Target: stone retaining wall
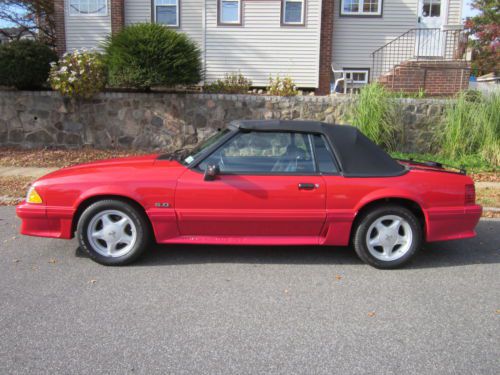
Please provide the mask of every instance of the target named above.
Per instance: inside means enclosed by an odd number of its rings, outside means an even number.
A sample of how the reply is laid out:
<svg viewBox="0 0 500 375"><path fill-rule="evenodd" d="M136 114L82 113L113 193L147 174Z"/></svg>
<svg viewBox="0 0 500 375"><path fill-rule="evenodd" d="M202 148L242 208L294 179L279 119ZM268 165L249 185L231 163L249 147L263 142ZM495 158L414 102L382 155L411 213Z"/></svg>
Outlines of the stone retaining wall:
<svg viewBox="0 0 500 375"><path fill-rule="evenodd" d="M232 120L239 119L311 119L329 122L343 122L348 108L352 103L352 97L335 97L303 96L290 98L248 95L138 93L102 93L91 101L80 103L63 99L55 92L0 91L0 145L28 148L39 147L80 147L88 145L99 148L130 148L168 151L197 143ZM412 152L431 152L447 100L433 99L398 99L401 111L398 145L399 151Z"/></svg>

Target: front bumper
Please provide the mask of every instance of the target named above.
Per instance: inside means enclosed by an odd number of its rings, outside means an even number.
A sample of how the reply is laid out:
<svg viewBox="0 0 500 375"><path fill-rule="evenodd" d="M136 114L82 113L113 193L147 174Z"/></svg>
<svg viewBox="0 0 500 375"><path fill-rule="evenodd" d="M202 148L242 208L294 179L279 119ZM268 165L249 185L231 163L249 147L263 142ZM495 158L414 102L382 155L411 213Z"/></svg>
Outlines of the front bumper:
<svg viewBox="0 0 500 375"><path fill-rule="evenodd" d="M16 207L16 214L22 221L20 233L24 235L44 237L69 239L73 237L72 225L74 212L75 210L71 208L61 207L54 207L36 204L29 204L24 201Z"/></svg>
<svg viewBox="0 0 500 375"><path fill-rule="evenodd" d="M443 241L448 240L470 238L476 236L475 228L482 214L482 206L478 205L470 205L472 206L453 207L430 209L426 211L427 227L426 239L428 242L437 241Z"/></svg>

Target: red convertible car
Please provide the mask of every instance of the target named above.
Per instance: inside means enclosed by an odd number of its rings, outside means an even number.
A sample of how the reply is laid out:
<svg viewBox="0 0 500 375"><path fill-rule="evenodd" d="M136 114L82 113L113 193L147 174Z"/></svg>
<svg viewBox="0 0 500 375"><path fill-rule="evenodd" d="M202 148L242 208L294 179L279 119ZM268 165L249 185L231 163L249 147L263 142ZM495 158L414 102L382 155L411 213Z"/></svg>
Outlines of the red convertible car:
<svg viewBox="0 0 500 375"><path fill-rule="evenodd" d="M283 245L353 246L359 257L365 262L379 268L394 268L406 263L414 256L424 241L438 241L473 237L482 209L475 201L474 183L465 173L445 169L439 164L396 161L352 126L306 121L241 121L232 123L193 150L191 154L154 155L107 160L65 168L42 177L30 187L25 201L17 207L17 214L22 220L21 234L69 239L76 233L82 248L93 260L106 265L121 265L133 262L145 251L152 239L162 244Z"/></svg>

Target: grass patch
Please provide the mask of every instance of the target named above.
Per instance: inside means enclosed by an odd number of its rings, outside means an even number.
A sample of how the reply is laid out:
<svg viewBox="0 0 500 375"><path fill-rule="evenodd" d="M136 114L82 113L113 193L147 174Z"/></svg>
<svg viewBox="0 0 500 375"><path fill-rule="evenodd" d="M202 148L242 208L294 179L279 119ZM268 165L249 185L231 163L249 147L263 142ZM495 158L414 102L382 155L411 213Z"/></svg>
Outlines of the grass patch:
<svg viewBox="0 0 500 375"><path fill-rule="evenodd" d="M485 207L500 207L500 189L496 188L480 188L476 190L476 199L477 203L482 205Z"/></svg>

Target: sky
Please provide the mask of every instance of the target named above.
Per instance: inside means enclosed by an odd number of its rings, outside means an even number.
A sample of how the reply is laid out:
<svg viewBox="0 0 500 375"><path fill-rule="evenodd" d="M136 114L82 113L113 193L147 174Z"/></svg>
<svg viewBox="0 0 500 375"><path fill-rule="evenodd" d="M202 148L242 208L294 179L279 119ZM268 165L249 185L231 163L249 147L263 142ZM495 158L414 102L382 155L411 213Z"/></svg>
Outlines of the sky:
<svg viewBox="0 0 500 375"><path fill-rule="evenodd" d="M470 4L470 0L465 0L463 4L462 15L463 18L469 17L478 14L478 11L476 10L471 9ZM1 20L0 21L0 28L13 26L11 25L10 25Z"/></svg>
<svg viewBox="0 0 500 375"><path fill-rule="evenodd" d="M464 19L468 17L474 16L480 13L476 10L471 8L470 5L470 1L466 1L468 0L464 1L462 11L462 18L464 18Z"/></svg>

